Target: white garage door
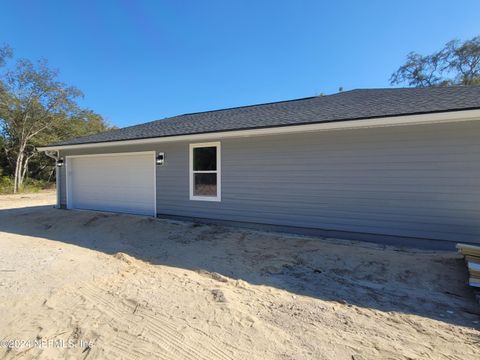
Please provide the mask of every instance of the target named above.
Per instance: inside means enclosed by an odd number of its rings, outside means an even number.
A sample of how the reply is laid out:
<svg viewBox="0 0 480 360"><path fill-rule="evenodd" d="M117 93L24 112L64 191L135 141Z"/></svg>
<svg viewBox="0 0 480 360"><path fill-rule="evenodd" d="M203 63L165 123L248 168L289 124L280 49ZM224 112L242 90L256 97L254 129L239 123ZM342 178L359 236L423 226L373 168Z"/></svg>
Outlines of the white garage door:
<svg viewBox="0 0 480 360"><path fill-rule="evenodd" d="M78 156L67 157L67 207L73 209L83 209L118 212L147 215L156 215L155 202L155 152L142 152L140 153L132 153Z"/></svg>

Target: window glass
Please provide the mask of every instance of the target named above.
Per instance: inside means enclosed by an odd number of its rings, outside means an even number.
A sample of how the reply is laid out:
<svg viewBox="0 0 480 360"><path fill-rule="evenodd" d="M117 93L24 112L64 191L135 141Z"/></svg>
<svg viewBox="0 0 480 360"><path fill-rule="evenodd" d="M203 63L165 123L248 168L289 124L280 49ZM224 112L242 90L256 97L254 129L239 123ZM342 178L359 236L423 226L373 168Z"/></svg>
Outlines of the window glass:
<svg viewBox="0 0 480 360"><path fill-rule="evenodd" d="M211 147L201 147L193 149L193 171L216 171L217 155L217 151L215 146Z"/></svg>
<svg viewBox="0 0 480 360"><path fill-rule="evenodd" d="M194 196L217 196L217 173L194 173Z"/></svg>

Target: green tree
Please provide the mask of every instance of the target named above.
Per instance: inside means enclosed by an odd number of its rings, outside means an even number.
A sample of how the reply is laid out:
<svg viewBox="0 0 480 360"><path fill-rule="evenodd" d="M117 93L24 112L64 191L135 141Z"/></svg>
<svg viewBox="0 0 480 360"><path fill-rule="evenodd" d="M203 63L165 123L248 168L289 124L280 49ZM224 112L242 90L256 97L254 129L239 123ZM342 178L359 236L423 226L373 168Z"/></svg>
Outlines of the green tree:
<svg viewBox="0 0 480 360"><path fill-rule="evenodd" d="M3 78L3 87L0 93L0 117L2 121L2 132L4 136L6 150L15 161L14 174L14 192L17 192L23 183L30 159L35 155L35 151L32 140L46 130L53 127L62 119L71 115L76 107L74 100L81 95L80 91L73 87L69 87L57 80L57 72L48 68L46 61L42 60L35 64L28 60L20 59L13 70L7 71Z"/></svg>
<svg viewBox="0 0 480 360"><path fill-rule="evenodd" d="M79 108L76 101L82 94L77 88L64 84L58 80L58 71L50 69L46 60L41 60L35 63L25 59L18 59L14 66L3 73L0 78L0 134L3 160L0 158L0 163L7 163L3 168L10 171L13 178L13 192L18 192L29 172L29 164L35 165L30 171L33 176L39 176L49 167L50 176L53 170L51 159L36 151L36 146L63 140L73 137L91 134L109 129L108 125L101 116L89 110ZM4 65L7 58L12 57L12 50L8 47L2 47L0 51L0 65Z"/></svg>
<svg viewBox="0 0 480 360"><path fill-rule="evenodd" d="M35 147L58 142L68 139L89 135L110 130L114 128L105 121L102 116L89 109L78 109L72 116L59 118L53 127L36 136L32 141L32 145ZM30 176L33 178L43 180L50 182L53 178L55 167L52 159L41 153L36 153L30 162Z"/></svg>
<svg viewBox="0 0 480 360"><path fill-rule="evenodd" d="M421 55L414 52L408 53L406 62L396 72L392 74L390 81L392 85L405 84L415 87L446 86L455 85L480 85L480 36L477 36L472 39L462 42L458 40L453 40L447 43L441 50L429 55Z"/></svg>

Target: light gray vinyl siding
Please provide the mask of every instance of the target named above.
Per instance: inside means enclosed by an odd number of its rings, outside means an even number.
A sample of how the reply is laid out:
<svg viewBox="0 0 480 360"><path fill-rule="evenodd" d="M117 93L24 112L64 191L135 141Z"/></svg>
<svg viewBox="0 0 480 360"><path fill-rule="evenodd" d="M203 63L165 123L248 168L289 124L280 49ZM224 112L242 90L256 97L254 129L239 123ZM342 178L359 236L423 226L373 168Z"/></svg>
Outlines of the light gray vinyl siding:
<svg viewBox="0 0 480 360"><path fill-rule="evenodd" d="M460 122L447 124L404 126L282 135L219 139L212 137L211 141L221 141L222 179L222 202L193 201L189 199L189 142L173 142L147 146L104 148L96 152L121 152L155 150L165 152L166 164L157 168L157 213L163 214L335 230L459 241L480 242L480 122ZM61 199L65 201L64 187L62 180Z"/></svg>

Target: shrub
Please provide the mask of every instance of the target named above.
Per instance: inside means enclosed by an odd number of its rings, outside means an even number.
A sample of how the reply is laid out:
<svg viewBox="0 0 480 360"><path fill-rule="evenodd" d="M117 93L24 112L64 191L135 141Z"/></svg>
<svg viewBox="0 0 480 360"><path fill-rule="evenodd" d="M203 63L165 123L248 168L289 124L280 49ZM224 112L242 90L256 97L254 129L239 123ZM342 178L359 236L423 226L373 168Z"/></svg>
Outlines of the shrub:
<svg viewBox="0 0 480 360"><path fill-rule="evenodd" d="M19 192L29 193L36 192L46 189L54 188L54 183L48 182L44 180L26 179L25 180ZM2 176L0 179L0 194L13 194L13 178L6 176Z"/></svg>
<svg viewBox="0 0 480 360"><path fill-rule="evenodd" d="M0 194L8 194L13 192L13 180L11 177L5 176L1 176L0 179Z"/></svg>

